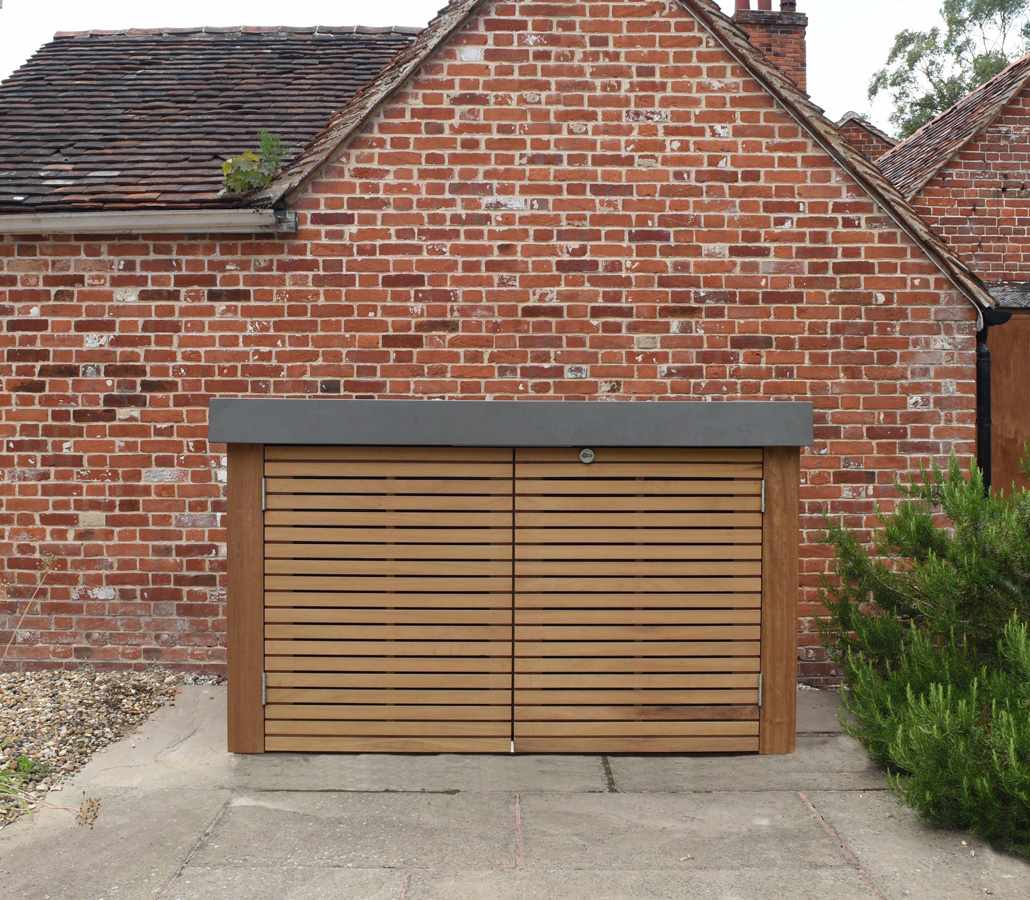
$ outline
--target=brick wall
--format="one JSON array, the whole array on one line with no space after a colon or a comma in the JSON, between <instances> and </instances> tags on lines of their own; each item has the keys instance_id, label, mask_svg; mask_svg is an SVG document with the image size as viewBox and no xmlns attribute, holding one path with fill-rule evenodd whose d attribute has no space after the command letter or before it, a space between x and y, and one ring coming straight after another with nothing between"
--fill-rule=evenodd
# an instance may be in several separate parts
<instances>
[{"instance_id":1,"label":"brick wall","mask_svg":"<svg viewBox=\"0 0 1030 900\"><path fill-rule=\"evenodd\" d=\"M926 220L984 281L1030 281L1030 134L1030 91L1029 87L1010 103L992 125L978 135L947 163L915 197L913 203Z\"/></svg>"},{"instance_id":2,"label":"brick wall","mask_svg":"<svg viewBox=\"0 0 1030 900\"><path fill-rule=\"evenodd\" d=\"M206 406L212 396L552 399L634 402L677 399L813 401L818 443L804 456L802 652L807 677L829 674L813 628L817 584L828 558L819 542L824 512L867 528L877 502L891 503L894 479L929 458L974 448L974 315L919 251L686 14L663 2L493 3L382 109L340 158L296 198L301 231L285 239L0 239L0 473L0 571L12 586L0 613L0 641L5 641L48 553L58 560L12 648L10 664L163 663L216 668L224 661L224 448L206 445Z\"/></svg>"},{"instance_id":3,"label":"brick wall","mask_svg":"<svg viewBox=\"0 0 1030 900\"><path fill-rule=\"evenodd\" d=\"M894 145L861 124L858 120L850 119L839 129L841 134L850 145L861 153L868 159L875 161L893 147Z\"/></svg>"}]
</instances>

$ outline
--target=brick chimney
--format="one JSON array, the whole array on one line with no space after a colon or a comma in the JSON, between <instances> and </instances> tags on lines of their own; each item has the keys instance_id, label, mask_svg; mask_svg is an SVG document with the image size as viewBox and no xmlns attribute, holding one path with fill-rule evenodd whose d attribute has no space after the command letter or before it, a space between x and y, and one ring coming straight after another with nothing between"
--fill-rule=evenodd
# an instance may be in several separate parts
<instances>
[{"instance_id":1,"label":"brick chimney","mask_svg":"<svg viewBox=\"0 0 1030 900\"><path fill-rule=\"evenodd\" d=\"M780 10L773 10L773 0L737 0L734 20L749 36L752 42L777 64L783 73L794 80L802 89L807 91L807 59L806 38L808 16L797 11L797 0L779 0Z\"/></svg>"}]
</instances>

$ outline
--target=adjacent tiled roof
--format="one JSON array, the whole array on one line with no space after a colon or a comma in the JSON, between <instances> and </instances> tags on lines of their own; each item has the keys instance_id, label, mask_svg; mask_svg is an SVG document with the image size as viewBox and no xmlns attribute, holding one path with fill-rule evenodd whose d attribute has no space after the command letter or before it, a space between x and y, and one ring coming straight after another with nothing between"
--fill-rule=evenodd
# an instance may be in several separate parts
<instances>
[{"instance_id":1,"label":"adjacent tiled roof","mask_svg":"<svg viewBox=\"0 0 1030 900\"><path fill-rule=\"evenodd\" d=\"M999 116L1006 105L1024 88L1030 75L1030 54L1011 65L994 78L966 96L949 109L925 125L878 160L881 169L905 197L911 199L968 143Z\"/></svg>"},{"instance_id":2,"label":"adjacent tiled roof","mask_svg":"<svg viewBox=\"0 0 1030 900\"><path fill-rule=\"evenodd\" d=\"M715 0L678 0L787 110L925 252L928 257L977 308L994 307L994 300L971 270L932 231L878 168L844 140L838 128L810 98L751 42L746 33L722 12ZM253 200L268 205L280 203L318 171L362 126L387 99L394 94L445 40L469 20L485 0L451 0L414 42L394 59L391 65L335 115L324 130L286 171Z\"/></svg>"},{"instance_id":3,"label":"adjacent tiled roof","mask_svg":"<svg viewBox=\"0 0 1030 900\"><path fill-rule=\"evenodd\" d=\"M1011 309L1030 309L1030 282L1007 282L1003 283L993 283L988 285L990 292L1000 307Z\"/></svg>"},{"instance_id":4,"label":"adjacent tiled roof","mask_svg":"<svg viewBox=\"0 0 1030 900\"><path fill-rule=\"evenodd\" d=\"M893 147L898 143L898 141L880 129L862 115L854 111L848 111L837 123L838 128L842 128L851 123L856 124L881 140Z\"/></svg>"},{"instance_id":5,"label":"adjacent tiled roof","mask_svg":"<svg viewBox=\"0 0 1030 900\"><path fill-rule=\"evenodd\" d=\"M109 209L184 208L232 205L233 199L220 198L222 160L256 145L262 127L281 137L292 157L323 129L330 117L384 68L397 53L412 43L420 29L319 28L142 29L137 31L60 33L0 86L0 212Z\"/></svg>"}]
</instances>

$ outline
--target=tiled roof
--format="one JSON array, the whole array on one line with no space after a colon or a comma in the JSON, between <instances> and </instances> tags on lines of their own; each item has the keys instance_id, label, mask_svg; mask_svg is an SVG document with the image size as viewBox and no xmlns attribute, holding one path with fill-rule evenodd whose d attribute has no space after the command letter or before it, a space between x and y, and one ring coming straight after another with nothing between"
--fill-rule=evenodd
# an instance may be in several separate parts
<instances>
[{"instance_id":1,"label":"tiled roof","mask_svg":"<svg viewBox=\"0 0 1030 900\"><path fill-rule=\"evenodd\" d=\"M414 40L420 29L317 28L213 28L60 33L0 86L0 212L111 209L186 208L233 204L220 196L222 160L257 145L259 131L265 128L281 137L292 157L323 129L328 119Z\"/></svg>"},{"instance_id":2,"label":"tiled roof","mask_svg":"<svg viewBox=\"0 0 1030 900\"><path fill-rule=\"evenodd\" d=\"M837 125L825 117L823 110L752 43L745 32L711 0L678 0L742 65L863 188L925 252L928 257L978 309L996 305L982 283L920 217L879 169L843 139ZM378 107L403 85L445 40L469 20L484 0L452 0L407 49L396 57L391 65L331 119L326 128L282 175L252 200L271 206L283 201L318 171L362 126Z\"/></svg>"},{"instance_id":3,"label":"tiled roof","mask_svg":"<svg viewBox=\"0 0 1030 900\"><path fill-rule=\"evenodd\" d=\"M998 117L1004 108L1025 86L1030 75L1030 54L1011 65L993 79L966 96L949 109L928 123L877 161L881 169L905 197L911 199L971 140Z\"/></svg>"}]
</instances>

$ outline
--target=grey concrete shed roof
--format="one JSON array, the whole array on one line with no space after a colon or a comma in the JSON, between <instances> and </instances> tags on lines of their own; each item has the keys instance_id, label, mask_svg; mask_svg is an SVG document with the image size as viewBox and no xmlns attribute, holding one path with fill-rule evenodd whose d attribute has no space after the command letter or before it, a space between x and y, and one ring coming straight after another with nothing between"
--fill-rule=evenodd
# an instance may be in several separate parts
<instances>
[{"instance_id":1,"label":"grey concrete shed roof","mask_svg":"<svg viewBox=\"0 0 1030 900\"><path fill-rule=\"evenodd\" d=\"M812 404L791 402L699 402L507 401L216 399L211 401L209 440L221 443L405 446L582 447L757 447L804 446L813 442Z\"/></svg>"}]
</instances>

